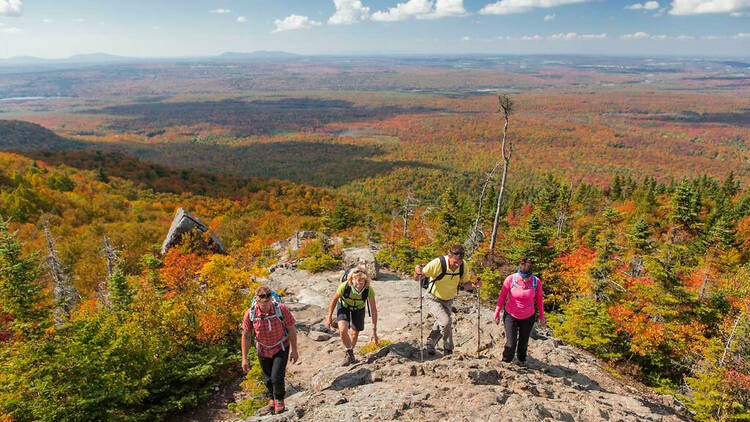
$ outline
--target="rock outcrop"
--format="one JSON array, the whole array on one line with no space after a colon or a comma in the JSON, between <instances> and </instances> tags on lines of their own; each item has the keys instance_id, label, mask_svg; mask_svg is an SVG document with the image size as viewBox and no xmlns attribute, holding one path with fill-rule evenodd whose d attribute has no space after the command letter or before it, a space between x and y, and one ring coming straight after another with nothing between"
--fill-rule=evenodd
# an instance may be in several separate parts
<instances>
[{"instance_id":1,"label":"rock outcrop","mask_svg":"<svg viewBox=\"0 0 750 422\"><path fill-rule=\"evenodd\" d=\"M183 208L177 208L175 216L165 239L162 244L161 253L164 254L173 246L178 244L184 234L196 229L203 233L208 232L209 228L199 219L191 214ZM217 253L226 253L226 249L221 241L211 232L210 237L212 244L212 252Z\"/></svg>"},{"instance_id":2,"label":"rock outcrop","mask_svg":"<svg viewBox=\"0 0 750 422\"><path fill-rule=\"evenodd\" d=\"M378 278L379 274L379 266L373 250L369 248L347 248L342 250L342 259L344 268L349 268L357 265L364 267L368 276L374 280Z\"/></svg>"}]
</instances>

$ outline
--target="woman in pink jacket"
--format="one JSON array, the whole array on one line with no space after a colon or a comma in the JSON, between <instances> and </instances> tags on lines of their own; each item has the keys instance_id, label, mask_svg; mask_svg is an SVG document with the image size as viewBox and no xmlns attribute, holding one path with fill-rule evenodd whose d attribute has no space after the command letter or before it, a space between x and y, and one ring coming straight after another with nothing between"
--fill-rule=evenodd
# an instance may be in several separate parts
<instances>
[{"instance_id":1,"label":"woman in pink jacket","mask_svg":"<svg viewBox=\"0 0 750 422\"><path fill-rule=\"evenodd\" d=\"M529 338L535 319L535 304L539 314L539 319L543 327L546 327L543 305L543 296L541 280L532 274L532 261L525 256L520 263L518 272L507 277L503 283L497 304L494 320L497 325L500 321L500 315L504 307L503 321L506 337L506 342L503 353L503 362L511 362L517 348L517 356L521 365L525 365L527 356L527 350Z\"/></svg>"}]
</instances>

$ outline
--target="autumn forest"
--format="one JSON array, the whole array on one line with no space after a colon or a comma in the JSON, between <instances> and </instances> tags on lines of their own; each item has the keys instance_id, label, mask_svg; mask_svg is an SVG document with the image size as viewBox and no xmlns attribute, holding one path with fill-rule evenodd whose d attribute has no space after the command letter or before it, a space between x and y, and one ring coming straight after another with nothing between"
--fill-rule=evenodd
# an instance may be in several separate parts
<instances>
[{"instance_id":1,"label":"autumn forest","mask_svg":"<svg viewBox=\"0 0 750 422\"><path fill-rule=\"evenodd\" d=\"M35 69L0 67L0 297L0 421L160 420L205 402L212 389L239 373L239 322L251 299L246 295L278 260L270 245L303 229L343 238L343 245L329 245L322 236L298 251L307 271L340 268L341 247L379 245L378 260L390 269L404 274L456 242L470 245L474 271L484 280L483 301L492 308L502 282L523 256L531 256L545 287L545 306L555 336L596 356L614 376L637 380L664 394L674 395L701 422L750 419L750 91L746 63L704 59L540 56L297 58L274 61L191 61L52 66ZM227 255L207 252L205 236L193 232L163 256L159 247L179 206L201 217L228 249ZM496 236L492 236L499 193L503 191Z\"/></svg>"}]
</instances>

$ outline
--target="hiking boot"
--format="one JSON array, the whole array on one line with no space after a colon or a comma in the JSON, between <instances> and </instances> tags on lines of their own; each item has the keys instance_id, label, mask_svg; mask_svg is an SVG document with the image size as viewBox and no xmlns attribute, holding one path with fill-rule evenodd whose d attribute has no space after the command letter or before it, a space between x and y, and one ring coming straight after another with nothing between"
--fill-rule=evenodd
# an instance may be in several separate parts
<instances>
[{"instance_id":1,"label":"hiking boot","mask_svg":"<svg viewBox=\"0 0 750 422\"><path fill-rule=\"evenodd\" d=\"M430 345L425 346L425 348L428 355L433 356L436 354L436 351L434 347Z\"/></svg>"},{"instance_id":2,"label":"hiking boot","mask_svg":"<svg viewBox=\"0 0 750 422\"><path fill-rule=\"evenodd\" d=\"M518 360L518 365L521 367L527 367L528 365L526 360Z\"/></svg>"},{"instance_id":3,"label":"hiking boot","mask_svg":"<svg viewBox=\"0 0 750 422\"><path fill-rule=\"evenodd\" d=\"M350 349L345 352L345 357L343 363L342 361L342 366L348 366L357 362L356 358L354 356L353 350Z\"/></svg>"},{"instance_id":4,"label":"hiking boot","mask_svg":"<svg viewBox=\"0 0 750 422\"><path fill-rule=\"evenodd\" d=\"M453 350L449 349L445 349L447 350L444 350L443 355L446 356L451 355L453 354Z\"/></svg>"},{"instance_id":5,"label":"hiking boot","mask_svg":"<svg viewBox=\"0 0 750 422\"><path fill-rule=\"evenodd\" d=\"M255 416L264 416L269 415L274 413L275 407L275 403L274 399L269 399L267 406L263 407L262 407L255 412Z\"/></svg>"},{"instance_id":6,"label":"hiking boot","mask_svg":"<svg viewBox=\"0 0 750 422\"><path fill-rule=\"evenodd\" d=\"M285 411L286 410L284 400L282 399L276 399L275 402L275 414L279 414Z\"/></svg>"}]
</instances>

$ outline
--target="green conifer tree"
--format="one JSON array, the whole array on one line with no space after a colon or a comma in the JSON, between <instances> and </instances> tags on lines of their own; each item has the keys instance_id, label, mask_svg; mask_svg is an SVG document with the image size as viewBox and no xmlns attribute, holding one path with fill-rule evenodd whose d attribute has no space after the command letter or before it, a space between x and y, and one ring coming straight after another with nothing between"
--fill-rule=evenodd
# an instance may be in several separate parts
<instances>
[{"instance_id":1,"label":"green conifer tree","mask_svg":"<svg viewBox=\"0 0 750 422\"><path fill-rule=\"evenodd\" d=\"M128 283L125 275L121 268L117 267L113 272L108 281L108 287L109 301L113 308L117 310L127 310L132 302L133 296L133 292Z\"/></svg>"},{"instance_id":2,"label":"green conifer tree","mask_svg":"<svg viewBox=\"0 0 750 422\"><path fill-rule=\"evenodd\" d=\"M9 222L0 218L0 310L14 319L10 326L19 334L30 335L38 334L44 322L49 316L49 310L42 306L43 298L42 293L43 287L39 280L40 270L37 253L22 257L23 244L14 238L16 234L9 231Z\"/></svg>"}]
</instances>

